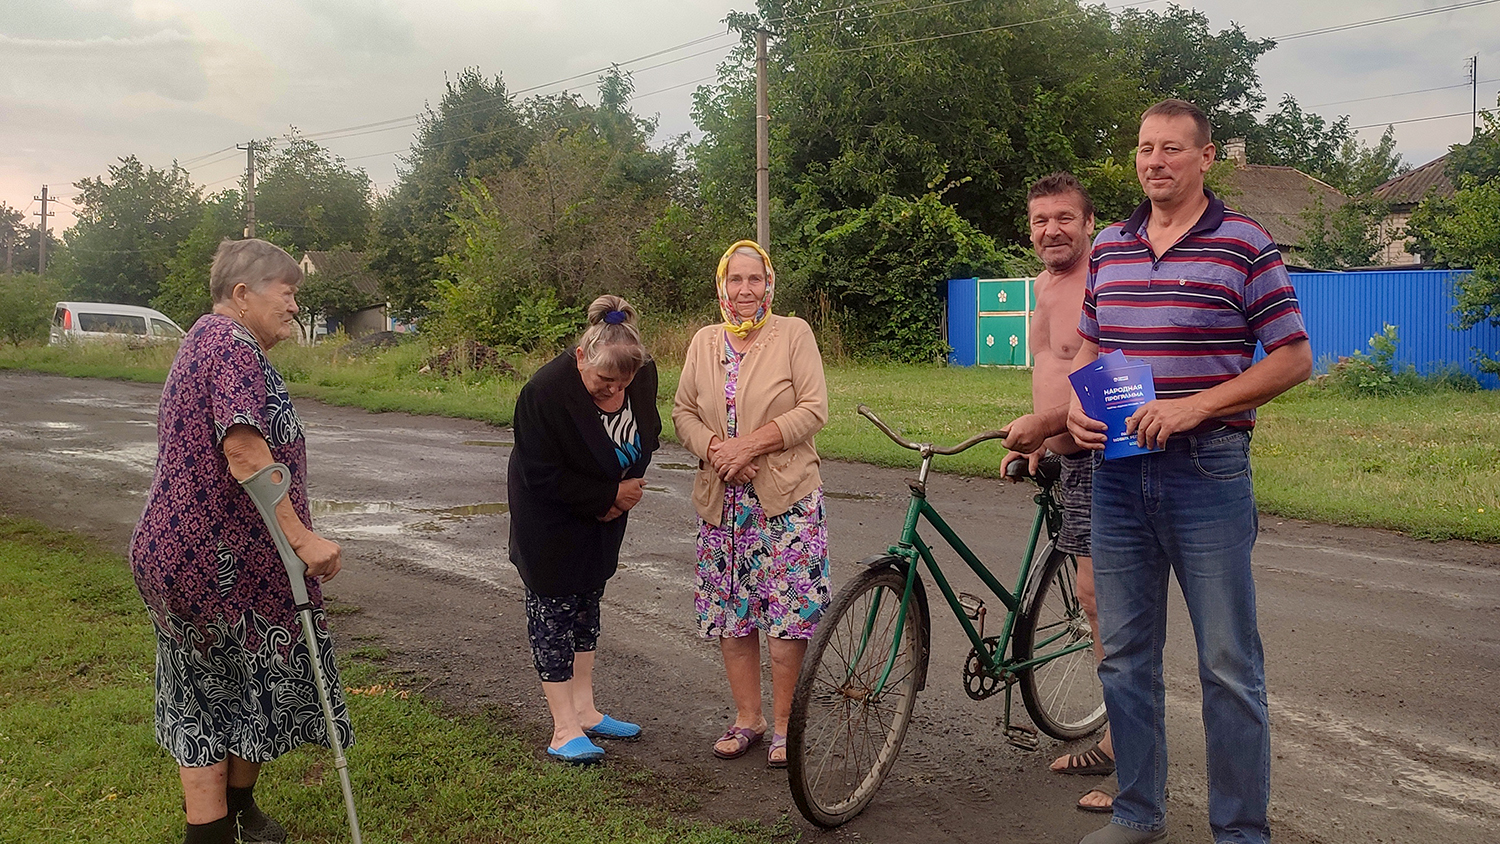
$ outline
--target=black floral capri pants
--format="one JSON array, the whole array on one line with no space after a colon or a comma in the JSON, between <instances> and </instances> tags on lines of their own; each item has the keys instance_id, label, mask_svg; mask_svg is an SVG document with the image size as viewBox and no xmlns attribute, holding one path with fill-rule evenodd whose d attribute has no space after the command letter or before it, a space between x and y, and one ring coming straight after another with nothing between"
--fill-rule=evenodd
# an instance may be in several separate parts
<instances>
[{"instance_id":1,"label":"black floral capri pants","mask_svg":"<svg viewBox=\"0 0 1500 844\"><path fill-rule=\"evenodd\" d=\"M527 589L525 602L529 639L536 669L542 682L566 682L573 678L574 653L593 652L596 648L600 627L600 603L605 589L601 587L594 591L564 596L541 596Z\"/></svg>"}]
</instances>

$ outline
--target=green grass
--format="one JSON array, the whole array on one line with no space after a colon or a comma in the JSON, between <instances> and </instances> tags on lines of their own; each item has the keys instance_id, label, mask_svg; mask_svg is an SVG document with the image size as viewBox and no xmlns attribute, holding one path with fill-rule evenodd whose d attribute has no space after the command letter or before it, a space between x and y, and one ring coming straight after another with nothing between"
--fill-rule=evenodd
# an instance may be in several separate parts
<instances>
[{"instance_id":1,"label":"green grass","mask_svg":"<svg viewBox=\"0 0 1500 844\"><path fill-rule=\"evenodd\" d=\"M152 677L154 637L124 561L90 542L24 521L0 518L0 705L0 840L12 844L66 842L180 842L183 819L175 763L153 742ZM453 716L392 680L362 658L380 658L382 650L341 654L345 684L359 692L348 697L358 742L348 755L366 840L374 842L712 842L757 844L789 838L784 829L767 830L748 822L717 828L683 818L680 811L694 799L642 772L608 766L584 771L535 759L534 741L522 741L501 714ZM328 751L303 747L265 766L257 801L285 822L298 842L347 841L342 802Z\"/></svg>"},{"instance_id":2,"label":"green grass","mask_svg":"<svg viewBox=\"0 0 1500 844\"><path fill-rule=\"evenodd\" d=\"M1253 452L1258 500L1266 512L1332 523L1387 528L1422 537L1500 542L1500 390L1471 393L1440 391L1418 396L1359 398L1304 385L1262 409ZM875 366L840 363L829 365L830 422L818 436L819 451L826 457L914 468L914 454L898 448L854 412L864 402L911 439L953 443L979 431L1004 424L1030 406L1028 371L922 366ZM520 361L520 376L468 373L444 378L418 372L427 352L417 343L354 360L330 347L305 348L283 344L271 353L297 395L373 410L445 415L508 425L523 377L543 361ZM134 351L0 347L0 369L28 369L71 375L161 381L171 361L168 349ZM939 471L996 477L1002 449L986 443L961 455L938 459ZM680 370L662 363L660 405L670 438L670 403Z\"/></svg>"}]
</instances>

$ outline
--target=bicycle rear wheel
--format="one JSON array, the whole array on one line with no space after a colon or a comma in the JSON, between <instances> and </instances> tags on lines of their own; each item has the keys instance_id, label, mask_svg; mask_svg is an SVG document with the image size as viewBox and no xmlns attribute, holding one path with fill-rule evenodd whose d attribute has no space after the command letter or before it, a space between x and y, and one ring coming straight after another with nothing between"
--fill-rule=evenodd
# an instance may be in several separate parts
<instances>
[{"instance_id":1,"label":"bicycle rear wheel","mask_svg":"<svg viewBox=\"0 0 1500 844\"><path fill-rule=\"evenodd\" d=\"M1083 647L1017 673L1024 704L1034 723L1048 735L1061 740L1078 739L1095 731L1105 724L1106 715L1101 686L1097 678L1092 631L1077 595L1076 580L1076 562L1072 555L1053 549L1043 564L1039 580L1023 613L1014 636L1014 655L1022 661L1054 654L1078 644Z\"/></svg>"},{"instance_id":2,"label":"bicycle rear wheel","mask_svg":"<svg viewBox=\"0 0 1500 844\"><path fill-rule=\"evenodd\" d=\"M868 568L844 586L826 610L804 660L794 695L788 733L788 775L794 801L806 819L828 829L852 819L870 802L896 760L914 705L919 677L924 674L927 655L923 646L927 609L916 589L899 632L897 624L906 575L893 567Z\"/></svg>"}]
</instances>

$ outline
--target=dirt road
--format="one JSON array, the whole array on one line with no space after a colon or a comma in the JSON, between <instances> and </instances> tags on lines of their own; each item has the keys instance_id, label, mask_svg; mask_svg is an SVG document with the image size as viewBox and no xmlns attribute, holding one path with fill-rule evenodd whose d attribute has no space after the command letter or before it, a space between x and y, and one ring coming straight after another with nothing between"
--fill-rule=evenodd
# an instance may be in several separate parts
<instances>
[{"instance_id":1,"label":"dirt road","mask_svg":"<svg viewBox=\"0 0 1500 844\"><path fill-rule=\"evenodd\" d=\"M1479 544L1419 542L1388 534L1263 517L1257 556L1260 615L1267 653L1274 753L1272 821L1279 842L1490 842L1500 826L1500 550ZM607 592L599 674L600 698L613 713L644 723L647 738L614 752L669 779L710 818L788 819L807 841L1072 842L1103 820L1071 808L1088 781L1044 772L1059 746L1047 739L1035 754L1013 749L999 736L1000 698L974 703L960 689L959 674L967 643L951 618L936 618L930 679L895 772L866 813L837 832L819 833L804 823L790 802L784 775L767 770L758 754L727 764L711 759L706 748L732 715L716 651L694 636L691 591L694 554L689 458L670 446L657 457L646 501L633 513L620 571ZM505 470L510 432L473 422L334 408L303 400L297 407L307 427L316 526L346 545L347 570L327 587L332 599L361 609L335 619L336 640L384 645L395 663L432 680L428 691L464 707L501 704L515 708L541 748L545 710L528 656L518 580L506 557ZM157 386L0 372L0 510L100 536L122 551L140 509L154 459ZM1167 657L1173 841L1208 841L1199 698L1190 630L1179 598L1174 598ZM825 472L835 582L848 577L851 562L888 545L904 510L904 471L828 462ZM1025 487L942 476L931 483L931 498L980 553L1006 562L1019 552L1032 508ZM1009 579L1015 563L995 565Z\"/></svg>"}]
</instances>

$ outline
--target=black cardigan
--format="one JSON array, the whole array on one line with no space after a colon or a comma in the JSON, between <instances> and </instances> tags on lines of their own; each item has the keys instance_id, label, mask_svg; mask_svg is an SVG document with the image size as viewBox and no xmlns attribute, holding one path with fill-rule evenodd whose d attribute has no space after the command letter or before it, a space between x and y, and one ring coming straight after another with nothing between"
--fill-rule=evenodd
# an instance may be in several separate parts
<instances>
[{"instance_id":1,"label":"black cardigan","mask_svg":"<svg viewBox=\"0 0 1500 844\"><path fill-rule=\"evenodd\" d=\"M508 493L510 524L509 556L529 590L543 596L565 596L599 589L615 572L629 513L607 522L597 520L612 507L621 479L643 477L660 440L661 422L656 403L658 376L654 362L645 363L626 389L642 445L640 458L622 472L612 443L577 369L572 348L543 366L519 392L513 425L515 443L508 464Z\"/></svg>"}]
</instances>

